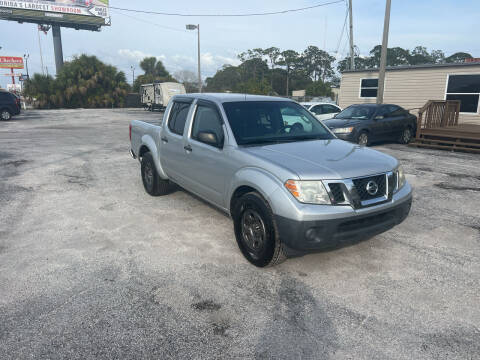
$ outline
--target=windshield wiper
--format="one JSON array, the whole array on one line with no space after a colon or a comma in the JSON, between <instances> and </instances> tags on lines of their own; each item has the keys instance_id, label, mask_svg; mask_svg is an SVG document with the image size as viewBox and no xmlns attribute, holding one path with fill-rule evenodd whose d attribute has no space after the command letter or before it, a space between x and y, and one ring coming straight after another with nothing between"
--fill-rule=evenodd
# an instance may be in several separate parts
<instances>
[{"instance_id":1,"label":"windshield wiper","mask_svg":"<svg viewBox=\"0 0 480 360\"><path fill-rule=\"evenodd\" d=\"M240 145L255 145L270 144L274 144L287 143L300 141L317 140L326 140L330 139L324 136L321 136L317 135L319 136L300 136L292 138L287 138L265 139L260 139L248 140L241 143Z\"/></svg>"},{"instance_id":2,"label":"windshield wiper","mask_svg":"<svg viewBox=\"0 0 480 360\"><path fill-rule=\"evenodd\" d=\"M255 145L270 144L274 143L275 144L280 143L285 141L285 139L255 139L253 140L248 140L244 141L239 145ZM288 142L292 140L286 140Z\"/></svg>"}]
</instances>

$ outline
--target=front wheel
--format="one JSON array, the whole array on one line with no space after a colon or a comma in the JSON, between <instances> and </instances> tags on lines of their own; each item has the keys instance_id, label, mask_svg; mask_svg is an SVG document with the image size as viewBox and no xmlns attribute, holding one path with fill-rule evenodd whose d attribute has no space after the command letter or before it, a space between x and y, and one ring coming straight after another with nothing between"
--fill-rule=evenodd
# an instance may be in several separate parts
<instances>
[{"instance_id":1,"label":"front wheel","mask_svg":"<svg viewBox=\"0 0 480 360\"><path fill-rule=\"evenodd\" d=\"M158 174L151 153L147 152L142 156L141 165L141 170L142 180L145 190L149 195L154 196L159 196L167 194L169 190L170 186L169 181L161 179Z\"/></svg>"},{"instance_id":2,"label":"front wheel","mask_svg":"<svg viewBox=\"0 0 480 360\"><path fill-rule=\"evenodd\" d=\"M402 131L402 132L400 136L399 141L402 144L409 144L412 138L412 132L410 128L408 127Z\"/></svg>"},{"instance_id":3,"label":"front wheel","mask_svg":"<svg viewBox=\"0 0 480 360\"><path fill-rule=\"evenodd\" d=\"M7 109L2 109L0 113L1 120L6 121L10 120L12 115L11 114L9 110Z\"/></svg>"},{"instance_id":4,"label":"front wheel","mask_svg":"<svg viewBox=\"0 0 480 360\"><path fill-rule=\"evenodd\" d=\"M273 266L283 262L286 258L284 254L282 244L277 233L272 211L266 201L257 192L250 192L238 199L234 207L233 216L235 236L239 247L242 253L249 262L258 267L262 267Z\"/></svg>"},{"instance_id":5,"label":"front wheel","mask_svg":"<svg viewBox=\"0 0 480 360\"><path fill-rule=\"evenodd\" d=\"M359 134L359 135L357 139L357 143L362 146L368 146L369 144L369 137L367 132L363 131Z\"/></svg>"}]
</instances>

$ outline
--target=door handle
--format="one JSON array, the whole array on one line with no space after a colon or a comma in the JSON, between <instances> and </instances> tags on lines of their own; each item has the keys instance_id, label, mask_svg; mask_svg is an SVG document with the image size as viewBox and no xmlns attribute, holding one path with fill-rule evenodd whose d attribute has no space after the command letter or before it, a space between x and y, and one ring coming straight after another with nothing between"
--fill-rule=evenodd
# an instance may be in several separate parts
<instances>
[{"instance_id":1,"label":"door handle","mask_svg":"<svg viewBox=\"0 0 480 360\"><path fill-rule=\"evenodd\" d=\"M192 151L192 147L190 145L186 145L185 147L184 145L184 149L188 152L191 152Z\"/></svg>"},{"instance_id":2,"label":"door handle","mask_svg":"<svg viewBox=\"0 0 480 360\"><path fill-rule=\"evenodd\" d=\"M162 137L161 140L166 143L168 143L168 138L164 137Z\"/></svg>"}]
</instances>

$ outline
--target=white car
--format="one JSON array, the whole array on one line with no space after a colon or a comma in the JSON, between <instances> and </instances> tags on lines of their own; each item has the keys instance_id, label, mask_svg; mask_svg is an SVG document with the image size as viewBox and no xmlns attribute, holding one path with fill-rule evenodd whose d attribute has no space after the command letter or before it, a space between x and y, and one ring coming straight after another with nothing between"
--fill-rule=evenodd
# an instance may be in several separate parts
<instances>
[{"instance_id":1,"label":"white car","mask_svg":"<svg viewBox=\"0 0 480 360\"><path fill-rule=\"evenodd\" d=\"M308 110L315 115L317 119L321 120L325 120L333 118L337 114L343 110L336 105L331 103L311 102L305 102L300 104Z\"/></svg>"}]
</instances>

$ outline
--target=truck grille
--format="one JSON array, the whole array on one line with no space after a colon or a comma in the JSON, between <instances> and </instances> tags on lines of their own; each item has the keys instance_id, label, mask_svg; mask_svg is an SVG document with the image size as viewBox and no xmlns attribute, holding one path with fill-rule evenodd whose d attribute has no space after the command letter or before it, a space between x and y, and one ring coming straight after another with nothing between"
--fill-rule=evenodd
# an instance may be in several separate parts
<instances>
[{"instance_id":1,"label":"truck grille","mask_svg":"<svg viewBox=\"0 0 480 360\"><path fill-rule=\"evenodd\" d=\"M384 173L383 175L368 177L357 179L353 179L353 182L360 200L369 200L384 196L385 196L387 187L386 185L387 177Z\"/></svg>"},{"instance_id":2,"label":"truck grille","mask_svg":"<svg viewBox=\"0 0 480 360\"><path fill-rule=\"evenodd\" d=\"M338 204L344 202L345 200L344 194L342 190L342 185L339 183L329 183L328 185L330 189L331 193L333 197L333 202Z\"/></svg>"}]
</instances>

